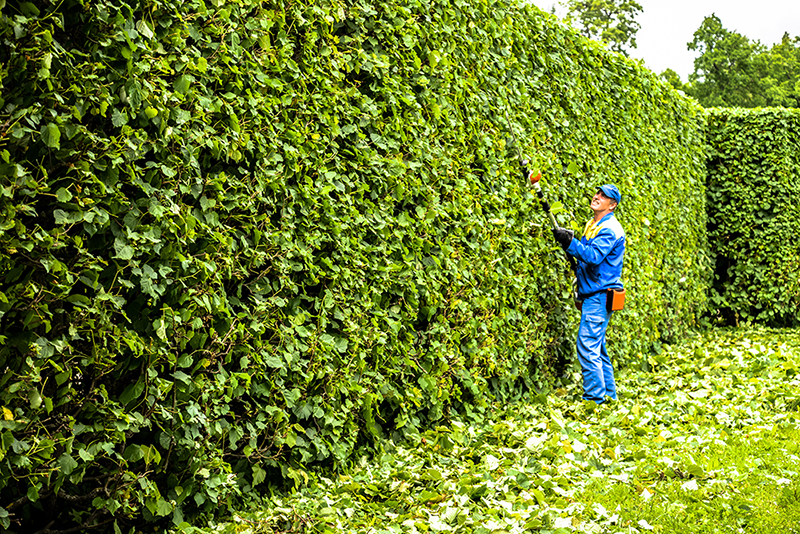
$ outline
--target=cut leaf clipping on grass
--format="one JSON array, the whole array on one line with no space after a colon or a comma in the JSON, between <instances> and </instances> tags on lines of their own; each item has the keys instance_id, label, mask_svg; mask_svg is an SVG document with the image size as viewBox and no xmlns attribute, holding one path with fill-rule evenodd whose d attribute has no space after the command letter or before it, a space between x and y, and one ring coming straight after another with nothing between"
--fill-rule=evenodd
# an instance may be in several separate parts
<instances>
[{"instance_id":1,"label":"cut leaf clipping on grass","mask_svg":"<svg viewBox=\"0 0 800 534\"><path fill-rule=\"evenodd\" d=\"M620 401L597 407L578 402L579 372L564 395L550 395L542 402L492 408L480 425L455 420L422 434L418 444L387 445L383 454L370 458L363 455L349 471L328 475L308 473L309 482L284 495L267 498L230 521L201 528L184 525L174 531L195 534L217 532L316 532L396 533L453 532L485 534L536 532L546 533L723 532L796 532L800 521L800 412L800 381L795 373L800 359L800 333L785 329L717 330L664 349L665 362L648 371L628 369L619 376Z\"/></svg>"}]
</instances>

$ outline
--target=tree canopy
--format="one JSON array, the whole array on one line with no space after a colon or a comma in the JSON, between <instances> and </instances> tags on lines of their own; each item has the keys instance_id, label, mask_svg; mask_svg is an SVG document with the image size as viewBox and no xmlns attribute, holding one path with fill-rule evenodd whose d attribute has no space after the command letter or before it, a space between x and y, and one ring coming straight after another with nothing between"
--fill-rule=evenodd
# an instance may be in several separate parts
<instances>
[{"instance_id":1,"label":"tree canopy","mask_svg":"<svg viewBox=\"0 0 800 534\"><path fill-rule=\"evenodd\" d=\"M766 76L762 80L768 105L772 106L793 107L800 107L800 37L791 38L786 32L780 43L775 45L764 58Z\"/></svg>"},{"instance_id":2,"label":"tree canopy","mask_svg":"<svg viewBox=\"0 0 800 534\"><path fill-rule=\"evenodd\" d=\"M565 20L575 25L584 36L606 43L611 50L622 53L627 56L627 49L636 48L636 34L640 28L640 24L636 20L637 15L643 11L640 4L634 0L568 0L564 5L569 10Z\"/></svg>"},{"instance_id":3,"label":"tree canopy","mask_svg":"<svg viewBox=\"0 0 800 534\"><path fill-rule=\"evenodd\" d=\"M684 84L674 71L668 70L662 73L662 77L671 84L697 99L705 107L800 107L800 38L785 33L781 41L770 48L756 40L752 41L742 34L725 28L716 13L706 17L696 32L692 41L687 44L687 49L700 52L694 62L694 72L689 75L688 83Z\"/></svg>"}]
</instances>

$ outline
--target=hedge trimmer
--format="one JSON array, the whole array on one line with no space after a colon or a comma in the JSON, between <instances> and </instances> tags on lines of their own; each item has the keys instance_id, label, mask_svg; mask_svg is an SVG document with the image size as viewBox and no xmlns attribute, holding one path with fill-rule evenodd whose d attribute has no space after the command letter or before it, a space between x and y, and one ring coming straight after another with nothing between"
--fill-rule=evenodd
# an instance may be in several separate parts
<instances>
[{"instance_id":1,"label":"hedge trimmer","mask_svg":"<svg viewBox=\"0 0 800 534\"><path fill-rule=\"evenodd\" d=\"M528 160L523 157L520 146L506 110L505 115L514 140L515 146L519 160L520 167L523 177L527 184L535 190L542 207L548 217L553 230L559 229L560 227L553 213L550 205L545 198L540 184L541 172L537 172L535 176L533 171L528 168ZM565 251L565 255L568 262L573 273L577 273L577 265L575 259Z\"/></svg>"}]
</instances>

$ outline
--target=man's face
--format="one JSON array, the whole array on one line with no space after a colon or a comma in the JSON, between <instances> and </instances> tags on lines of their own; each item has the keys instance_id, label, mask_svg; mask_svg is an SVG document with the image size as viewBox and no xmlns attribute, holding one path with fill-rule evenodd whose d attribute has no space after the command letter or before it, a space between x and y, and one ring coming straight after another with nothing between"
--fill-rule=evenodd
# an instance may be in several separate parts
<instances>
[{"instance_id":1,"label":"man's face","mask_svg":"<svg viewBox=\"0 0 800 534\"><path fill-rule=\"evenodd\" d=\"M616 206L616 202L608 197L600 190L598 190L593 197L590 206L593 211L598 212L606 211L611 209Z\"/></svg>"}]
</instances>

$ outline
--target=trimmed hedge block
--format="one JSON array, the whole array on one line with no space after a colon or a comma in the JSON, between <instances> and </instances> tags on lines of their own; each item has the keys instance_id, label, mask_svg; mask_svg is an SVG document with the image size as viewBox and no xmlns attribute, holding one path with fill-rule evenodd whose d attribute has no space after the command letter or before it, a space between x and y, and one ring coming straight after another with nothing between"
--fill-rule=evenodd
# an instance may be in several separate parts
<instances>
[{"instance_id":1,"label":"trimmed hedge block","mask_svg":"<svg viewBox=\"0 0 800 534\"><path fill-rule=\"evenodd\" d=\"M716 257L716 272L711 298L718 319L728 324L751 322L778 327L794 327L800 323L800 247L797 243L795 228L800 212L797 200L800 196L800 115L795 109L769 108L755 109L708 109L708 175L709 239Z\"/></svg>"}]
</instances>

